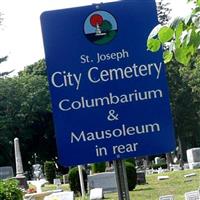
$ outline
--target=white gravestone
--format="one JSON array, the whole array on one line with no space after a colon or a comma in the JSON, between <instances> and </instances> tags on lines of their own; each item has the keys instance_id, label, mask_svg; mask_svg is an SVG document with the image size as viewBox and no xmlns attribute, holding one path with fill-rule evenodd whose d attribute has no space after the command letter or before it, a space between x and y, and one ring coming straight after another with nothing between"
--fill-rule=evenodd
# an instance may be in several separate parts
<instances>
[{"instance_id":1,"label":"white gravestone","mask_svg":"<svg viewBox=\"0 0 200 200\"><path fill-rule=\"evenodd\" d=\"M160 195L159 200L174 200L174 199L173 195L166 195L165 196L161 196Z\"/></svg>"},{"instance_id":2,"label":"white gravestone","mask_svg":"<svg viewBox=\"0 0 200 200\"><path fill-rule=\"evenodd\" d=\"M181 170L181 168L179 164L170 164L170 171L177 171Z\"/></svg>"},{"instance_id":3,"label":"white gravestone","mask_svg":"<svg viewBox=\"0 0 200 200\"><path fill-rule=\"evenodd\" d=\"M188 163L184 163L184 167L183 165L184 170L188 170L189 168L189 164Z\"/></svg>"},{"instance_id":4,"label":"white gravestone","mask_svg":"<svg viewBox=\"0 0 200 200\"><path fill-rule=\"evenodd\" d=\"M88 176L88 180L89 190L96 188L103 188L103 192L116 192L117 190L117 185L116 181L115 172L103 172L105 173L100 173L92 175L90 175Z\"/></svg>"},{"instance_id":5,"label":"white gravestone","mask_svg":"<svg viewBox=\"0 0 200 200\"><path fill-rule=\"evenodd\" d=\"M90 200L102 200L104 196L103 193L103 189L101 188L97 188L90 190Z\"/></svg>"},{"instance_id":6,"label":"white gravestone","mask_svg":"<svg viewBox=\"0 0 200 200\"><path fill-rule=\"evenodd\" d=\"M185 196L185 200L200 200L199 191L195 190L197 191L186 192L184 196Z\"/></svg>"},{"instance_id":7,"label":"white gravestone","mask_svg":"<svg viewBox=\"0 0 200 200\"><path fill-rule=\"evenodd\" d=\"M45 197L44 200L54 200L52 199L61 200L74 200L74 192L70 191L66 192L62 192L54 193Z\"/></svg>"},{"instance_id":8,"label":"white gravestone","mask_svg":"<svg viewBox=\"0 0 200 200\"><path fill-rule=\"evenodd\" d=\"M158 175L157 180L165 180L169 179L169 176L159 176Z\"/></svg>"},{"instance_id":9,"label":"white gravestone","mask_svg":"<svg viewBox=\"0 0 200 200\"><path fill-rule=\"evenodd\" d=\"M195 173L192 173L184 175L185 180L183 181L185 182L189 182L193 180L191 179L195 176L197 176L197 174Z\"/></svg>"},{"instance_id":10,"label":"white gravestone","mask_svg":"<svg viewBox=\"0 0 200 200\"><path fill-rule=\"evenodd\" d=\"M53 184L57 186L57 190L61 184L61 180L59 179L53 179Z\"/></svg>"},{"instance_id":11,"label":"white gravestone","mask_svg":"<svg viewBox=\"0 0 200 200\"><path fill-rule=\"evenodd\" d=\"M192 173L184 175L185 178L196 176L198 175L195 173Z\"/></svg>"},{"instance_id":12,"label":"white gravestone","mask_svg":"<svg viewBox=\"0 0 200 200\"><path fill-rule=\"evenodd\" d=\"M159 164L162 163L162 159L159 157L155 157L154 162L155 160L155 164Z\"/></svg>"},{"instance_id":13,"label":"white gravestone","mask_svg":"<svg viewBox=\"0 0 200 200\"><path fill-rule=\"evenodd\" d=\"M187 158L190 170L191 169L200 168L200 148L191 148L193 149L188 149L186 153L187 153Z\"/></svg>"},{"instance_id":14,"label":"white gravestone","mask_svg":"<svg viewBox=\"0 0 200 200\"><path fill-rule=\"evenodd\" d=\"M16 177L21 177L19 178L23 177L23 178L25 177L24 174L22 161L20 148L19 144L19 140L20 139L16 138L15 137L14 142L15 157L16 169Z\"/></svg>"},{"instance_id":15,"label":"white gravestone","mask_svg":"<svg viewBox=\"0 0 200 200\"><path fill-rule=\"evenodd\" d=\"M16 171L16 178L19 182L19 184L20 188L27 189L28 189L28 186L26 181L26 177L24 175L23 166L22 161L20 148L19 144L19 140L20 139L16 138L14 140L14 151L15 155Z\"/></svg>"}]
</instances>

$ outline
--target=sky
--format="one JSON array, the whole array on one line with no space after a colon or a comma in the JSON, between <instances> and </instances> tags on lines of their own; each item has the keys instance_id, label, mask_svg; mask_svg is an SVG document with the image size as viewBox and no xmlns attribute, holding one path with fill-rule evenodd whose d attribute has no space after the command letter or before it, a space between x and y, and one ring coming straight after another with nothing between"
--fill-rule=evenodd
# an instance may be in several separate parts
<instances>
[{"instance_id":1,"label":"sky","mask_svg":"<svg viewBox=\"0 0 200 200\"><path fill-rule=\"evenodd\" d=\"M13 74L17 74L18 71L23 70L25 66L29 65L34 63L40 59L44 58L44 50L43 46L41 29L40 24L40 16L43 11L74 7L86 5L89 5L93 3L106 2L113 1L111 0L0 0L0 13L3 13L3 21L0 27L0 57L8 56L8 60L0 64L0 72L15 70ZM189 12L189 9L185 2L187 0L170 0L173 8L172 13L173 16L180 16Z\"/></svg>"}]
</instances>

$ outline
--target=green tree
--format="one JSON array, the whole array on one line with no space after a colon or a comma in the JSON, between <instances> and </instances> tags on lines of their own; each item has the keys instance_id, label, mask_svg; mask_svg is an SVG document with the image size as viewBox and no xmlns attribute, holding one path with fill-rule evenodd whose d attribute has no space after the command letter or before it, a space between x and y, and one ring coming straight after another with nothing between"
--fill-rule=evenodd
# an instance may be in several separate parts
<instances>
[{"instance_id":1,"label":"green tree","mask_svg":"<svg viewBox=\"0 0 200 200\"><path fill-rule=\"evenodd\" d=\"M18 88L18 83L16 79L14 77L13 79L9 78L0 78L0 150L2 153L0 154L0 158L1 164L7 164L5 163L13 164L13 154L12 156L13 150L13 140L15 136L17 136L18 131L19 129L19 125L17 124L21 124L18 114L20 107L20 101L21 97L22 97Z\"/></svg>"},{"instance_id":2,"label":"green tree","mask_svg":"<svg viewBox=\"0 0 200 200\"><path fill-rule=\"evenodd\" d=\"M194 100L194 96L191 88L189 84L188 80L184 79L182 73L183 68L181 64L180 64L175 61L171 61L171 62L167 64L167 71L170 91L171 101L171 106L173 115L175 131L176 132L177 144L179 146L182 153L181 159L182 159L186 158L185 151L186 149L194 147L199 145L200 144L199 137L199 130L198 132L199 127L198 123L199 119L198 112L199 109ZM192 72L188 72L187 77L188 75Z\"/></svg>"},{"instance_id":3,"label":"green tree","mask_svg":"<svg viewBox=\"0 0 200 200\"><path fill-rule=\"evenodd\" d=\"M44 169L45 175L46 178L49 183L53 184L53 181L56 177L56 170L55 163L52 161L45 161L44 165Z\"/></svg>"},{"instance_id":4,"label":"green tree","mask_svg":"<svg viewBox=\"0 0 200 200\"><path fill-rule=\"evenodd\" d=\"M40 60L32 65L26 67L24 71L20 72L18 79L22 85L24 98L22 102L21 109L21 115L24 119L26 128L21 132L23 136L26 135L23 139L24 144L26 144L23 149L27 150L27 148L32 149L26 157L26 163L31 158L30 154L37 153L38 157L38 160L42 161L49 160L53 159L57 155L55 141L55 137L54 132L52 115L50 101L47 78L45 71L46 71L46 66L44 60ZM40 145L38 145L38 141L40 141Z\"/></svg>"},{"instance_id":5,"label":"green tree","mask_svg":"<svg viewBox=\"0 0 200 200\"><path fill-rule=\"evenodd\" d=\"M148 39L147 46L148 50L153 51L153 52L157 51L164 45L168 46L168 50L163 52L163 56L165 63L169 63L172 59L174 59L178 62L186 66L192 62L192 58L198 54L199 53L200 37L200 30L199 32L200 25L199 21L200 15L200 4L199 0L195 1L196 0L188 0L189 2L193 2L194 6L195 5L193 9L191 9L191 13L188 17L184 18L180 18L176 19L173 23L164 25L165 26L158 26L153 30Z\"/></svg>"},{"instance_id":6,"label":"green tree","mask_svg":"<svg viewBox=\"0 0 200 200\"><path fill-rule=\"evenodd\" d=\"M185 18L178 18L171 23L163 25L159 25L153 29L149 37L147 43L147 49L153 52L157 52L160 48L165 47L163 53L164 62L167 64L167 69L171 96L171 100L172 108L174 119L177 138L178 143L181 148L181 152L184 153L187 148L195 147L200 145L199 136L200 106L199 108L200 102L199 94L200 88L199 70L200 58L199 52L200 38L200 25L199 21L200 15L200 1L189 0L188 2L192 2L194 6L189 16Z\"/></svg>"},{"instance_id":7,"label":"green tree","mask_svg":"<svg viewBox=\"0 0 200 200\"><path fill-rule=\"evenodd\" d=\"M10 164L14 165L13 160L14 157L13 152L13 141L16 136L20 139L20 145L25 168L28 166L28 161L34 162L33 156L36 152L38 156L38 161L50 160L56 156L55 140L53 127L49 93L47 79L45 72L46 71L44 60L40 60L32 65L26 67L24 71L20 72L18 76L10 78L7 77L0 79L0 147L0 151L5 153L0 155L0 164Z\"/></svg>"},{"instance_id":8,"label":"green tree","mask_svg":"<svg viewBox=\"0 0 200 200\"><path fill-rule=\"evenodd\" d=\"M166 0L159 0L155 1L157 2L157 10L158 20L160 24L164 25L168 23L170 19L170 15L171 9L169 7L170 3L165 1Z\"/></svg>"}]
</instances>

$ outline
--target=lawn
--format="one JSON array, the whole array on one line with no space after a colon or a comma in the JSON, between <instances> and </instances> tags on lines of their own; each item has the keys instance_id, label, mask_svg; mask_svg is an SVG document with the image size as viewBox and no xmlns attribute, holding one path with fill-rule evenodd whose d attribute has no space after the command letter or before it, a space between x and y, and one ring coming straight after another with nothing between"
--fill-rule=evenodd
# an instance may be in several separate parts
<instances>
[{"instance_id":1,"label":"lawn","mask_svg":"<svg viewBox=\"0 0 200 200\"><path fill-rule=\"evenodd\" d=\"M139 185L134 189L135 190L130 192L130 199L133 200L158 200L160 195L166 195L173 194L176 200L183 200L184 198L184 193L189 191L196 190L199 188L200 184L200 170L183 170L185 171L180 171L170 172L162 174L159 174L160 175L165 176L163 175L169 176L169 180L157 180L158 174L148 175L150 176L146 176L147 184L143 185ZM109 194L105 196L110 200L117 200L117 194ZM183 176L186 174L190 174L188 173L196 173L197 175L193 177L186 180L187 179Z\"/></svg>"},{"instance_id":2,"label":"lawn","mask_svg":"<svg viewBox=\"0 0 200 200\"><path fill-rule=\"evenodd\" d=\"M170 172L159 174L155 174L146 176L147 184L143 185L137 185L135 189L134 190L130 192L130 199L133 200L158 200L160 195L164 195L173 194L175 198L175 200L184 200L184 193L189 191L196 190L200 187L200 169L196 170L186 170L180 171ZM105 199L110 200L118 200L118 198L117 193L111 193L109 194L105 194ZM162 176L169 176L169 180L157 180L157 177L161 175ZM196 173L196 175L191 178L186 178L183 176L190 173ZM52 188L52 185L45 185L44 190L54 189L56 188ZM68 190L68 186L64 185L62 186L64 190ZM81 200L81 198L77 196L76 200Z\"/></svg>"}]
</instances>

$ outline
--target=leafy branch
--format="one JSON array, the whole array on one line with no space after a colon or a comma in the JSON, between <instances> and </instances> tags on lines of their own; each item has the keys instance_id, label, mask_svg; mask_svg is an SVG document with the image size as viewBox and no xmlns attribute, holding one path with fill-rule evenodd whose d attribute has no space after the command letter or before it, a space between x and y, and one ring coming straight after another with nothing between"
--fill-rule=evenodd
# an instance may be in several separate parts
<instances>
[{"instance_id":1,"label":"leafy branch","mask_svg":"<svg viewBox=\"0 0 200 200\"><path fill-rule=\"evenodd\" d=\"M150 34L147 43L147 49L153 52L156 52L160 50L160 48L165 47L164 49L163 58L165 63L168 63L174 59L178 62L186 66L191 62L193 56L197 55L199 50L200 42L200 0L187 0L195 4L189 16L185 18L178 18L168 25L159 25L154 28Z\"/></svg>"}]
</instances>

